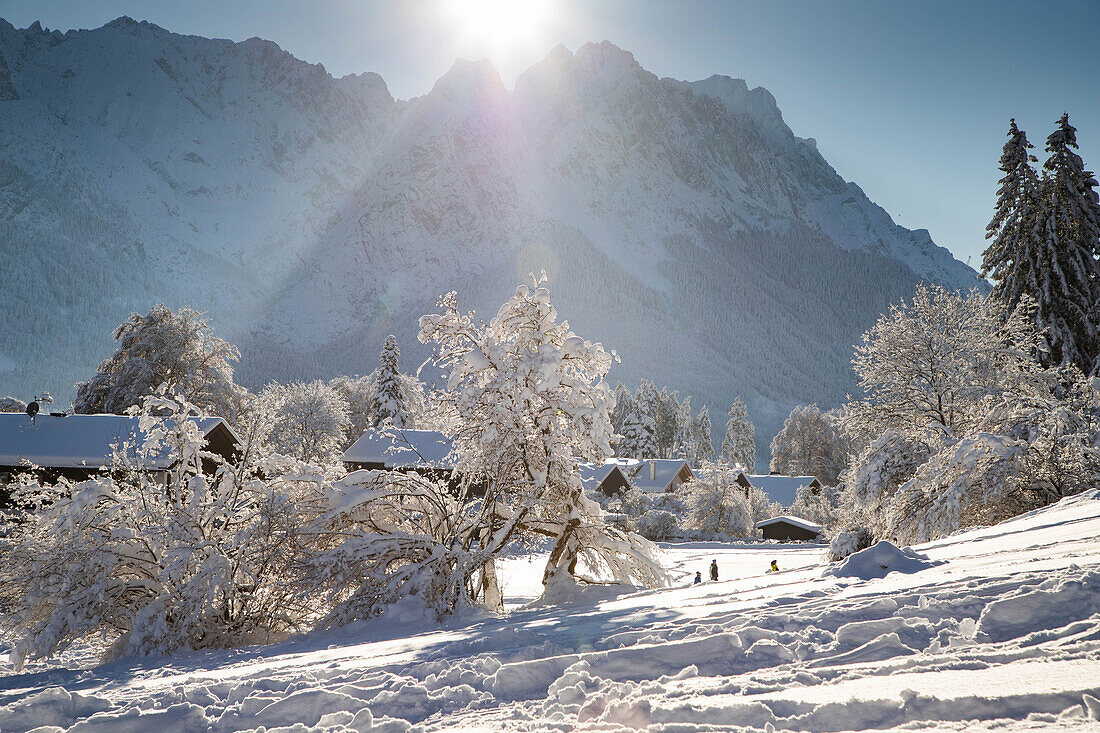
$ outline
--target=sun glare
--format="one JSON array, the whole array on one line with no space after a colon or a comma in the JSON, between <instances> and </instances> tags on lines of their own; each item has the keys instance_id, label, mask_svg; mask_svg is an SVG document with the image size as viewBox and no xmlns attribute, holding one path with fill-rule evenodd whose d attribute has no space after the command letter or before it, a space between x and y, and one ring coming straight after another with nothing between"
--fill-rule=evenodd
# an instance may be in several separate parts
<instances>
[{"instance_id":1,"label":"sun glare","mask_svg":"<svg viewBox=\"0 0 1100 733\"><path fill-rule=\"evenodd\" d=\"M542 41L552 17L552 5L550 0L448 0L446 7L458 40L467 53L481 53L498 63L509 64L529 46Z\"/></svg>"}]
</instances>

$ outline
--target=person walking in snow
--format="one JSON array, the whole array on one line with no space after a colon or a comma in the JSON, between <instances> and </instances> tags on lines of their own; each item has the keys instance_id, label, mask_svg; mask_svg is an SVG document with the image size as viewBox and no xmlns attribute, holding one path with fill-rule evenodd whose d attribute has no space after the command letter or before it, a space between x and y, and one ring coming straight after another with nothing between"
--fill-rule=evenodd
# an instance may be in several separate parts
<instances>
[{"instance_id":1,"label":"person walking in snow","mask_svg":"<svg viewBox=\"0 0 1100 733\"><path fill-rule=\"evenodd\" d=\"M700 584L702 581L701 575L701 571L697 571L694 579L693 584Z\"/></svg>"},{"instance_id":2,"label":"person walking in snow","mask_svg":"<svg viewBox=\"0 0 1100 733\"><path fill-rule=\"evenodd\" d=\"M710 580L714 581L718 581L718 568L716 558L711 562L709 574L710 574Z\"/></svg>"}]
</instances>

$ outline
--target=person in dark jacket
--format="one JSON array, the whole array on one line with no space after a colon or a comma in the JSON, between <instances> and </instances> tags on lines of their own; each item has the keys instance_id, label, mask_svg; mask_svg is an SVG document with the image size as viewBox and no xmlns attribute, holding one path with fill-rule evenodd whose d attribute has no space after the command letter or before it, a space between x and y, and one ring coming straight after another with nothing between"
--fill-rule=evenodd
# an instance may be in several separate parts
<instances>
[{"instance_id":1,"label":"person in dark jacket","mask_svg":"<svg viewBox=\"0 0 1100 733\"><path fill-rule=\"evenodd\" d=\"M694 579L693 584L700 584L702 581L701 572L699 571L698 570Z\"/></svg>"},{"instance_id":2,"label":"person in dark jacket","mask_svg":"<svg viewBox=\"0 0 1100 733\"><path fill-rule=\"evenodd\" d=\"M710 568L710 580L714 581L718 581L718 568L716 559L713 559Z\"/></svg>"}]
</instances>

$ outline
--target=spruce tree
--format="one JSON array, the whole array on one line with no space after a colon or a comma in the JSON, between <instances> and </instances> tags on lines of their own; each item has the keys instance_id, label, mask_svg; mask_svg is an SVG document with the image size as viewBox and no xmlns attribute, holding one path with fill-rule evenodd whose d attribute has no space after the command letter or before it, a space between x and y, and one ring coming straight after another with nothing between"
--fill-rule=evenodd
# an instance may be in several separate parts
<instances>
[{"instance_id":1,"label":"spruce tree","mask_svg":"<svg viewBox=\"0 0 1100 733\"><path fill-rule=\"evenodd\" d=\"M389 335L386 339L380 355L381 367L378 369L371 409L372 424L377 426L387 421L397 427L403 427L406 422L406 409L398 364L400 353L394 335Z\"/></svg>"},{"instance_id":2,"label":"spruce tree","mask_svg":"<svg viewBox=\"0 0 1100 733\"><path fill-rule=\"evenodd\" d=\"M654 420L646 411L637 409L637 405L625 418L621 439L617 447L616 454L622 457L645 459L657 458L656 426Z\"/></svg>"},{"instance_id":3,"label":"spruce tree","mask_svg":"<svg viewBox=\"0 0 1100 733\"><path fill-rule=\"evenodd\" d=\"M696 435L696 443L695 458L696 464L700 464L704 461L712 461L714 457L714 450L711 433L712 427L708 408L704 405L700 409L692 425Z\"/></svg>"},{"instance_id":4,"label":"spruce tree","mask_svg":"<svg viewBox=\"0 0 1100 733\"><path fill-rule=\"evenodd\" d=\"M986 238L993 240L983 254L982 274L995 280L992 296L1004 304L1006 315L1015 308L1024 294L1036 295L1044 267L1043 217L1039 178L1031 163L1037 159L1027 151L1033 147L1023 132L1011 118L1008 136L1000 161L1000 169L1005 175L1000 179L995 214L986 229Z\"/></svg>"},{"instance_id":5,"label":"spruce tree","mask_svg":"<svg viewBox=\"0 0 1100 733\"><path fill-rule=\"evenodd\" d=\"M747 414L747 409L742 400L738 397L734 401L729 412L725 437L721 449L721 459L726 461L733 465L741 467L744 471L751 472L755 463L755 429Z\"/></svg>"},{"instance_id":6,"label":"spruce tree","mask_svg":"<svg viewBox=\"0 0 1100 733\"><path fill-rule=\"evenodd\" d=\"M1094 373L1099 349L1096 309L1100 287L1100 205L1096 189L1097 181L1092 172L1085 170L1082 158L1073 151L1077 148L1076 130L1068 121L1068 115L1064 113L1058 122L1059 127L1047 139L1046 150L1050 155L1045 164L1043 181L1044 207L1043 234L1046 248L1044 264L1048 269L1038 281L1038 291L1033 294L1038 304L1040 325L1048 328L1049 364L1076 364L1087 373Z\"/></svg>"}]
</instances>

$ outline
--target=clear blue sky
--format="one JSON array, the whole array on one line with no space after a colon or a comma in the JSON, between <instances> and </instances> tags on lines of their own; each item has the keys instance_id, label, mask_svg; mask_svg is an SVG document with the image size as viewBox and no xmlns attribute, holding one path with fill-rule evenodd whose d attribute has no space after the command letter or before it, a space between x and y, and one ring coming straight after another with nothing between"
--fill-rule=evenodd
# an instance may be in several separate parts
<instances>
[{"instance_id":1,"label":"clear blue sky","mask_svg":"<svg viewBox=\"0 0 1100 733\"><path fill-rule=\"evenodd\" d=\"M50 29L92 28L124 14L182 33L242 40L255 35L272 40L301 59L322 63L334 76L370 70L381 74L397 98L425 94L457 57L492 59L509 86L517 74L560 42L574 50L586 41L607 39L632 52L643 66L658 75L693 80L721 73L770 89L796 135L816 138L822 152L844 178L856 181L903 226L928 228L937 242L978 264L999 174L996 167L1009 118L1014 116L1039 150L1063 110L1078 129L1081 153L1092 171L1100 167L1100 1L932 0L904 3L863 0L789 2L784 0L646 2L642 0L516 0L507 7L537 6L540 15L526 24L522 16L498 29L473 20L480 7L495 0L312 1L234 0L0 0L0 15L21 28L38 19Z\"/></svg>"}]
</instances>

